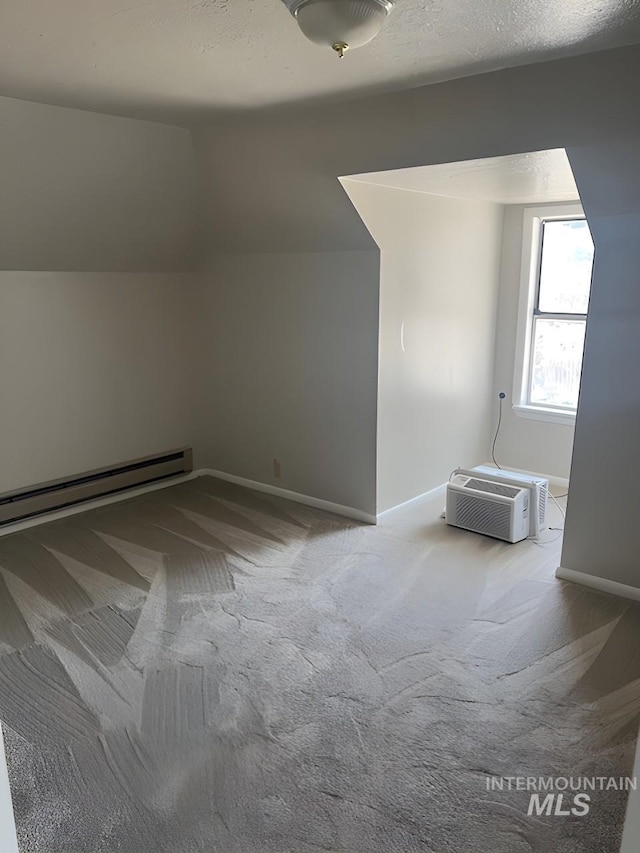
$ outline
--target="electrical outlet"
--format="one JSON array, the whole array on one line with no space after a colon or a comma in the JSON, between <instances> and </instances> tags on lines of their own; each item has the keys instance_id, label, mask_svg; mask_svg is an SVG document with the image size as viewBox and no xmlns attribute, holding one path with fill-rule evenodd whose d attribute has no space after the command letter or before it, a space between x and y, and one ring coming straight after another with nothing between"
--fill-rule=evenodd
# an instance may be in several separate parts
<instances>
[{"instance_id":1,"label":"electrical outlet","mask_svg":"<svg viewBox=\"0 0 640 853\"><path fill-rule=\"evenodd\" d=\"M275 458L273 460L273 468L274 476L277 480L281 478L281 464L279 459Z\"/></svg>"}]
</instances>

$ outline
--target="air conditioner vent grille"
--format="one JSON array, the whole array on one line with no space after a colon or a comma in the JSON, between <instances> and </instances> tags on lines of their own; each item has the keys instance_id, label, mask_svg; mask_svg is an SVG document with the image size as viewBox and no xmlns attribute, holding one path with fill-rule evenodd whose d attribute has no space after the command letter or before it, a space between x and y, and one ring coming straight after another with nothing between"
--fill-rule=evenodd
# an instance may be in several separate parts
<instances>
[{"instance_id":1,"label":"air conditioner vent grille","mask_svg":"<svg viewBox=\"0 0 640 853\"><path fill-rule=\"evenodd\" d=\"M496 482L474 479L470 479L466 484L466 488L472 489L483 492L513 498L518 494L519 490L518 488Z\"/></svg>"},{"instance_id":2,"label":"air conditioner vent grille","mask_svg":"<svg viewBox=\"0 0 640 853\"><path fill-rule=\"evenodd\" d=\"M508 540L510 535L510 527L511 509L510 505L487 500L479 497L455 494L455 513L456 525L473 531L482 533L502 539Z\"/></svg>"},{"instance_id":3,"label":"air conditioner vent grille","mask_svg":"<svg viewBox=\"0 0 640 853\"><path fill-rule=\"evenodd\" d=\"M540 530L544 527L548 497L548 487L542 483L539 490L539 501L538 505L539 523Z\"/></svg>"}]
</instances>

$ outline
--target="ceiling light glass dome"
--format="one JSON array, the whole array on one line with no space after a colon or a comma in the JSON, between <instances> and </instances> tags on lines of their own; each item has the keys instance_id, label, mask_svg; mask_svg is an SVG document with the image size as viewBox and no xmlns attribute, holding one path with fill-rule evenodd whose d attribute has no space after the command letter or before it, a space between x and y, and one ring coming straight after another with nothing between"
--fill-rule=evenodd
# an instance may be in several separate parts
<instances>
[{"instance_id":1,"label":"ceiling light glass dome","mask_svg":"<svg viewBox=\"0 0 640 853\"><path fill-rule=\"evenodd\" d=\"M315 44L331 47L342 56L347 49L360 47L370 42L380 31L393 5L392 0L284 0L297 22L304 35Z\"/></svg>"}]
</instances>

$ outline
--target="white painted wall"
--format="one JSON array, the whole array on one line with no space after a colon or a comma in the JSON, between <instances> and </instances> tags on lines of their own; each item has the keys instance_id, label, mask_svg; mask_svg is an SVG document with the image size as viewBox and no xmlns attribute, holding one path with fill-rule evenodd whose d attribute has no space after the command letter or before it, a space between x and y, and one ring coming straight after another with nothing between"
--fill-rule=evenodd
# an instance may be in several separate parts
<instances>
[{"instance_id":1,"label":"white painted wall","mask_svg":"<svg viewBox=\"0 0 640 853\"><path fill-rule=\"evenodd\" d=\"M347 192L381 249L379 382L378 389L377 503L379 513L406 501L446 481L453 467L477 465L486 458L493 384L496 309L502 229L502 207L488 202L442 197L342 179Z\"/></svg>"},{"instance_id":2,"label":"white painted wall","mask_svg":"<svg viewBox=\"0 0 640 853\"><path fill-rule=\"evenodd\" d=\"M212 258L201 278L201 359L204 369L199 422L205 426L200 465L375 514L376 402L379 252L218 255ZM281 459L281 479L274 478L273 457Z\"/></svg>"},{"instance_id":3,"label":"white painted wall","mask_svg":"<svg viewBox=\"0 0 640 853\"><path fill-rule=\"evenodd\" d=\"M569 477L574 434L574 426L539 421L518 417L512 409L512 394L516 356L516 336L521 279L521 271L524 205L507 205L505 209L501 259L496 341L494 393L492 407L493 429L497 425L499 392L504 391L507 395L503 405L502 423L496 449L496 457L501 466L525 470L565 479Z\"/></svg>"},{"instance_id":4,"label":"white painted wall","mask_svg":"<svg viewBox=\"0 0 640 853\"><path fill-rule=\"evenodd\" d=\"M192 383L193 365L198 361L193 342L194 291L192 278L171 274L0 272L0 493L191 443L194 435L193 402L197 392Z\"/></svg>"},{"instance_id":5,"label":"white painted wall","mask_svg":"<svg viewBox=\"0 0 640 853\"><path fill-rule=\"evenodd\" d=\"M194 231L194 163L190 132L185 129L0 97L0 269L22 270L133 271L181 271L193 267Z\"/></svg>"}]
</instances>

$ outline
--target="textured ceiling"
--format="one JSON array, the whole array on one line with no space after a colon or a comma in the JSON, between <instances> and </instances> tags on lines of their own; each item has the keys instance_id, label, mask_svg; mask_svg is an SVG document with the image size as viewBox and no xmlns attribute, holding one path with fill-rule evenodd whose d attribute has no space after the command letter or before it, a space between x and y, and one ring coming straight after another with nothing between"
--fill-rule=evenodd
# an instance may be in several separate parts
<instances>
[{"instance_id":1,"label":"textured ceiling","mask_svg":"<svg viewBox=\"0 0 640 853\"><path fill-rule=\"evenodd\" d=\"M306 42L282 0L26 0L2 0L0 7L0 95L116 113L180 120L216 111L239 110L318 98L333 98L416 85L551 58L640 42L640 4L633 0L399 0L381 35L371 44L339 60L333 53Z\"/></svg>"},{"instance_id":2,"label":"textured ceiling","mask_svg":"<svg viewBox=\"0 0 640 853\"><path fill-rule=\"evenodd\" d=\"M564 148L545 151L390 171L349 176L350 180L443 196L491 201L500 204L539 204L580 199L571 167Z\"/></svg>"}]
</instances>

